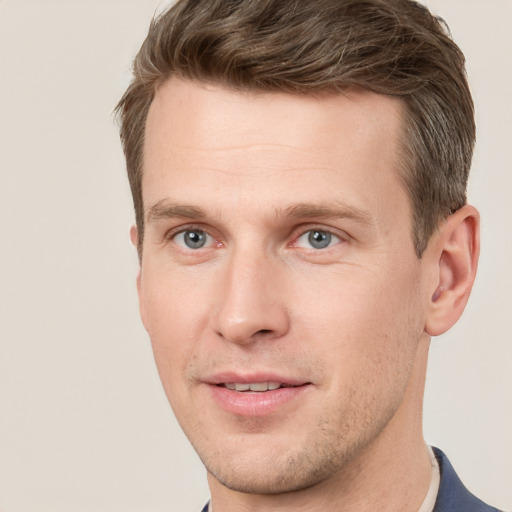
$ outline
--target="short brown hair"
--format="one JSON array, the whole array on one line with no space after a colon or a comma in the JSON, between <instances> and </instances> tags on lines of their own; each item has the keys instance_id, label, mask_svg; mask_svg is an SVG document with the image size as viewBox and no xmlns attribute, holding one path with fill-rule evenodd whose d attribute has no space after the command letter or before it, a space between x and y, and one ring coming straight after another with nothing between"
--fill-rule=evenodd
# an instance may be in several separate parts
<instances>
[{"instance_id":1,"label":"short brown hair","mask_svg":"<svg viewBox=\"0 0 512 512\"><path fill-rule=\"evenodd\" d=\"M122 125L120 130L139 231L139 255L144 231L144 210L142 196L143 152L146 117L157 88L171 76L218 84L234 90L281 91L293 94L305 94L361 88L377 93L401 98L405 106L402 167L399 171L410 196L413 212L413 238L417 255L421 256L440 220L466 203L466 187L475 139L473 104L466 77L464 55L450 37L445 23L415 1L406 0L180 0L152 21L148 35L135 59L133 80L116 108Z\"/></svg>"}]
</instances>

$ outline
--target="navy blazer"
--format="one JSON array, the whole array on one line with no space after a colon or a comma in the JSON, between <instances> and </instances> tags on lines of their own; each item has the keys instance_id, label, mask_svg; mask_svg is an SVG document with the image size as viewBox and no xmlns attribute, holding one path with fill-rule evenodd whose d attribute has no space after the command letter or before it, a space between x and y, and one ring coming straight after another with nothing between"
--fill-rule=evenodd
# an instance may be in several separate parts
<instances>
[{"instance_id":1,"label":"navy blazer","mask_svg":"<svg viewBox=\"0 0 512 512\"><path fill-rule=\"evenodd\" d=\"M434 509L434 512L500 512L499 510L486 504L469 492L457 475L453 467L446 456L439 448L432 447L438 461L440 469L441 477L439 490Z\"/></svg>"},{"instance_id":2,"label":"navy blazer","mask_svg":"<svg viewBox=\"0 0 512 512\"><path fill-rule=\"evenodd\" d=\"M441 475L439 491L433 512L500 512L499 510L486 504L471 494L460 480L451 464L445 454L437 448L432 447L438 461ZM208 504L203 508L202 512L207 512L208 508Z\"/></svg>"}]
</instances>

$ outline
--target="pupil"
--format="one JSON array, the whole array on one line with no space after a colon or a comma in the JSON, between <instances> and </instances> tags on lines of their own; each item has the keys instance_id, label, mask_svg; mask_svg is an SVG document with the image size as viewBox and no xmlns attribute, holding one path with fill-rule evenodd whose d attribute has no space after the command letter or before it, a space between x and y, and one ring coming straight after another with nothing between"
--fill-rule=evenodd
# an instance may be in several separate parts
<instances>
[{"instance_id":1,"label":"pupil","mask_svg":"<svg viewBox=\"0 0 512 512\"><path fill-rule=\"evenodd\" d=\"M321 249L326 247L330 244L332 237L330 233L322 231L313 231L308 235L309 242L314 248Z\"/></svg>"},{"instance_id":2,"label":"pupil","mask_svg":"<svg viewBox=\"0 0 512 512\"><path fill-rule=\"evenodd\" d=\"M205 243L206 238L204 233L200 231L186 231L184 239L186 245L190 248L198 248L202 247Z\"/></svg>"}]
</instances>

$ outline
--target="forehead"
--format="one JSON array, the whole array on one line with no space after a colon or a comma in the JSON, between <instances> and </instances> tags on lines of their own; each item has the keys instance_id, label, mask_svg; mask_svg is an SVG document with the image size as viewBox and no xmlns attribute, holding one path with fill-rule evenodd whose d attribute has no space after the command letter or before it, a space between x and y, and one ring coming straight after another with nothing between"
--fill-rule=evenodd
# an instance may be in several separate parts
<instances>
[{"instance_id":1,"label":"forehead","mask_svg":"<svg viewBox=\"0 0 512 512\"><path fill-rule=\"evenodd\" d=\"M361 207L356 203L383 202L382 187L395 188L402 186L397 173L402 125L402 103L396 99L364 91L306 96L276 93L235 92L215 85L194 83L173 77L159 88L148 113L145 135L143 189L145 209L179 191L193 198L202 185L215 189L229 187L234 195L250 197L250 191L255 189L261 197L260 181L265 179L267 196L275 192L276 202L286 197L292 202L329 200L334 186L340 199L350 206ZM253 199L255 204L260 201L255 192ZM297 180L306 186L296 187Z\"/></svg>"},{"instance_id":2,"label":"forehead","mask_svg":"<svg viewBox=\"0 0 512 512\"><path fill-rule=\"evenodd\" d=\"M158 88L148 114L146 124L146 139L155 139L156 143L160 142L158 135L164 136L166 145L170 144L184 149L190 147L191 135L200 135L202 139L193 142L200 142L204 149L220 149L228 144L243 146L255 143L286 144L293 140L295 144L303 144L305 149L311 147L327 149L338 144L340 131L347 126L351 129L343 134L346 138L363 143L370 137L385 137L392 138L399 135L402 121L402 102L398 99L361 90L310 95L294 95L286 93L272 92L233 91L217 85L193 82L172 77ZM231 130L234 125L237 129Z\"/></svg>"}]
</instances>

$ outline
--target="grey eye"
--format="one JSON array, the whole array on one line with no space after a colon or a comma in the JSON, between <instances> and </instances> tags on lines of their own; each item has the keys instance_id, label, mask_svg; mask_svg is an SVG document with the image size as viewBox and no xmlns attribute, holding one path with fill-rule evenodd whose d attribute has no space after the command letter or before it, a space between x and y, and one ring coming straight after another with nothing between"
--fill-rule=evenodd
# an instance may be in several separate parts
<instances>
[{"instance_id":1,"label":"grey eye","mask_svg":"<svg viewBox=\"0 0 512 512\"><path fill-rule=\"evenodd\" d=\"M317 230L313 230L308 233L308 241L311 246L316 249L322 249L327 247L331 244L332 236L329 232Z\"/></svg>"},{"instance_id":2,"label":"grey eye","mask_svg":"<svg viewBox=\"0 0 512 512\"><path fill-rule=\"evenodd\" d=\"M186 248L191 249L198 249L202 248L206 245L209 240L209 235L203 231L199 230L188 230L177 234L175 237L175 242L179 245Z\"/></svg>"}]
</instances>

